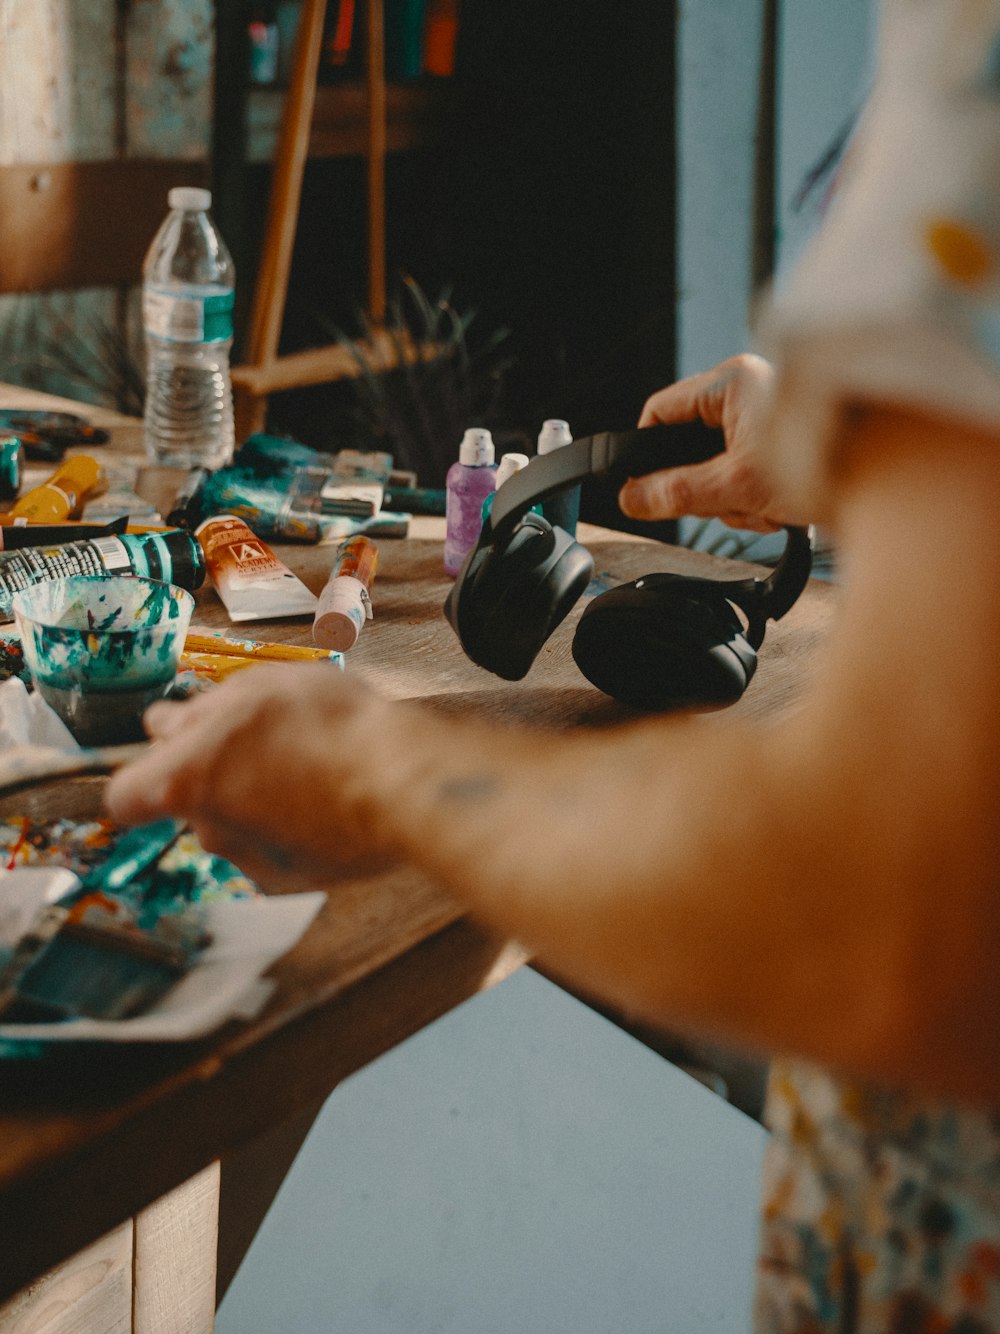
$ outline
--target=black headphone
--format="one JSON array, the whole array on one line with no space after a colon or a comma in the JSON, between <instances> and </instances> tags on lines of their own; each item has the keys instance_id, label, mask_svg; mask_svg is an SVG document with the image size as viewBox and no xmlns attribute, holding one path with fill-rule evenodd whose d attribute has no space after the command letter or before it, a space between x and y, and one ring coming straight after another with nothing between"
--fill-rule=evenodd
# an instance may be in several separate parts
<instances>
[{"instance_id":1,"label":"black headphone","mask_svg":"<svg viewBox=\"0 0 1000 1334\"><path fill-rule=\"evenodd\" d=\"M586 548L531 509L540 502L588 478L606 479L617 489L629 478L672 466L705 461L724 449L723 433L699 422L588 436L533 460L498 490L475 547L467 557L443 608L469 659L507 680L523 679L543 645L585 591L594 572L594 560ZM766 579L714 580L656 572L598 595L580 617L572 645L573 657L585 676L602 691L632 707L651 711L737 701L753 677L767 620L783 617L805 587L811 570L811 543L805 529L789 527L780 562Z\"/></svg>"}]
</instances>

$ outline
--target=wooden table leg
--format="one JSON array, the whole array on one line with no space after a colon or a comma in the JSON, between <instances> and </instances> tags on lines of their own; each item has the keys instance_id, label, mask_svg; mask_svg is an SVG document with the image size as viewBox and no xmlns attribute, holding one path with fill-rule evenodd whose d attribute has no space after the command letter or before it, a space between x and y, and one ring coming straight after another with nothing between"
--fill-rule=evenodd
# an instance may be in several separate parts
<instances>
[{"instance_id":1,"label":"wooden table leg","mask_svg":"<svg viewBox=\"0 0 1000 1334\"><path fill-rule=\"evenodd\" d=\"M216 1258L220 1167L216 1162L136 1216L37 1280L0 1308L0 1334L211 1334L214 1326Z\"/></svg>"},{"instance_id":2,"label":"wooden table leg","mask_svg":"<svg viewBox=\"0 0 1000 1334\"><path fill-rule=\"evenodd\" d=\"M217 1161L142 1212L134 1219L134 1263L133 1334L211 1334L214 1326L220 1166Z\"/></svg>"},{"instance_id":3,"label":"wooden table leg","mask_svg":"<svg viewBox=\"0 0 1000 1334\"><path fill-rule=\"evenodd\" d=\"M130 1220L30 1285L0 1308L0 1334L26 1334L31 1331L47 1334L132 1334L132 1288L133 1224Z\"/></svg>"}]
</instances>

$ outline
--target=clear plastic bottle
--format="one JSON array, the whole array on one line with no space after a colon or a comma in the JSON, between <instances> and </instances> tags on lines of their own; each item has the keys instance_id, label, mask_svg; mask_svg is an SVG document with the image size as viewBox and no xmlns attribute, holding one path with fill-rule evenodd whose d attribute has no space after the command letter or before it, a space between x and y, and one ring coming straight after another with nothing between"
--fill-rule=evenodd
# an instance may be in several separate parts
<instances>
[{"instance_id":1,"label":"clear plastic bottle","mask_svg":"<svg viewBox=\"0 0 1000 1334\"><path fill-rule=\"evenodd\" d=\"M575 537L579 516L581 493L579 485L549 496L542 504L542 513L549 523L566 531L571 537ZM560 419L549 419L544 421L537 442L538 455L545 455L572 443L573 438L567 422Z\"/></svg>"},{"instance_id":2,"label":"clear plastic bottle","mask_svg":"<svg viewBox=\"0 0 1000 1334\"><path fill-rule=\"evenodd\" d=\"M233 334L234 268L227 249L209 214L211 192L191 187L175 187L168 194L170 212L154 237L144 262L143 313L147 358L147 387L144 426L146 452L152 460L165 466L217 468L230 461L234 449L234 429L229 357Z\"/></svg>"},{"instance_id":3,"label":"clear plastic bottle","mask_svg":"<svg viewBox=\"0 0 1000 1334\"><path fill-rule=\"evenodd\" d=\"M496 487L495 449L491 434L487 429L471 428L465 431L460 447L459 458L449 469L446 479L446 537L444 547L444 569L453 576L457 575L467 555L478 539L482 525L482 510L485 499Z\"/></svg>"}]
</instances>

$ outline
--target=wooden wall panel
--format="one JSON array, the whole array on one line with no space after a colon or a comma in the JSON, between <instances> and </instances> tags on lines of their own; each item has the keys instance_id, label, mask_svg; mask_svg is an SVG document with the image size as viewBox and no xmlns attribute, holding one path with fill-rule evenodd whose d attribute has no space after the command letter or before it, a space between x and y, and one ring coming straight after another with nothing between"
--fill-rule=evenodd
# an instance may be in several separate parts
<instances>
[{"instance_id":1,"label":"wooden wall panel","mask_svg":"<svg viewBox=\"0 0 1000 1334\"><path fill-rule=\"evenodd\" d=\"M204 185L208 181L205 162L122 160L0 168L0 216L3 220L4 245L0 247L0 292L35 292L99 286L131 286L139 281L143 256L153 235L165 215L167 191L175 184Z\"/></svg>"}]
</instances>

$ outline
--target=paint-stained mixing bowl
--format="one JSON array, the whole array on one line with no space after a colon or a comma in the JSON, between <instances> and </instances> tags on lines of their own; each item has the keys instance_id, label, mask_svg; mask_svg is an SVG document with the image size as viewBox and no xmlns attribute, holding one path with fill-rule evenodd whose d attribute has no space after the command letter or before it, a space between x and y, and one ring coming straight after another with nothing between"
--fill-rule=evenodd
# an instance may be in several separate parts
<instances>
[{"instance_id":1,"label":"paint-stained mixing bowl","mask_svg":"<svg viewBox=\"0 0 1000 1334\"><path fill-rule=\"evenodd\" d=\"M191 594L171 584L141 578L99 575L70 577L36 584L13 595L13 612L22 640L25 659L35 686L83 746L113 744L143 738L142 715L149 704L167 694L176 676L178 663L194 606Z\"/></svg>"}]
</instances>

